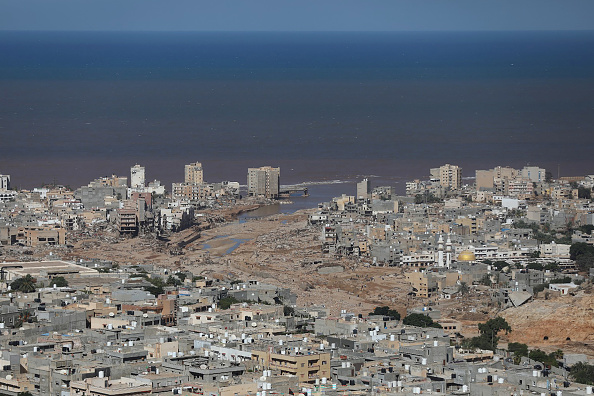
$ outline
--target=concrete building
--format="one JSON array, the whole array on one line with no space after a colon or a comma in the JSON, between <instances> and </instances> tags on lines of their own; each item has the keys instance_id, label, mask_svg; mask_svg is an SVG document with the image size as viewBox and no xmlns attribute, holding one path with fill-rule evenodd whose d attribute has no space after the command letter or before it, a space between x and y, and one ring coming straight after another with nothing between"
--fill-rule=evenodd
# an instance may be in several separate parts
<instances>
[{"instance_id":1,"label":"concrete building","mask_svg":"<svg viewBox=\"0 0 594 396\"><path fill-rule=\"evenodd\" d=\"M529 180L536 183L544 182L546 178L546 171L545 169L533 166L525 166L521 171L521 177Z\"/></svg>"},{"instance_id":2,"label":"concrete building","mask_svg":"<svg viewBox=\"0 0 594 396\"><path fill-rule=\"evenodd\" d=\"M185 164L184 175L184 182L188 184L199 184L204 183L202 163L196 162L186 165Z\"/></svg>"},{"instance_id":3,"label":"concrete building","mask_svg":"<svg viewBox=\"0 0 594 396\"><path fill-rule=\"evenodd\" d=\"M44 245L65 245L65 238L66 232L64 228L45 226L47 227L26 227L24 230L25 242L26 246L33 247Z\"/></svg>"},{"instance_id":4,"label":"concrete building","mask_svg":"<svg viewBox=\"0 0 594 396\"><path fill-rule=\"evenodd\" d=\"M454 165L447 164L439 167L439 175L440 185L444 187L449 188L453 190L457 190L461 188L462 180L462 168L458 166Z\"/></svg>"},{"instance_id":5,"label":"concrete building","mask_svg":"<svg viewBox=\"0 0 594 396\"><path fill-rule=\"evenodd\" d=\"M132 167L131 168L131 188L141 188L145 187L145 168L137 164Z\"/></svg>"},{"instance_id":6,"label":"concrete building","mask_svg":"<svg viewBox=\"0 0 594 396\"><path fill-rule=\"evenodd\" d=\"M252 350L252 358L255 364L262 368L279 370L280 375L292 375L297 377L300 382L314 383L317 380L330 377L330 365L331 353L316 353L312 352L308 354L292 352L290 348L280 348L279 352L267 350L265 351Z\"/></svg>"},{"instance_id":7,"label":"concrete building","mask_svg":"<svg viewBox=\"0 0 594 396\"><path fill-rule=\"evenodd\" d=\"M142 381L132 378L123 377L116 380L111 380L100 375L98 378L88 378L81 381L75 381L70 384L70 395L99 396L116 395L129 396L150 394L152 391L152 384L148 381Z\"/></svg>"},{"instance_id":8,"label":"concrete building","mask_svg":"<svg viewBox=\"0 0 594 396\"><path fill-rule=\"evenodd\" d=\"M370 198L371 188L371 183L369 179L365 178L360 182L357 183L357 190L356 195L357 199L362 199L366 200Z\"/></svg>"},{"instance_id":9,"label":"concrete building","mask_svg":"<svg viewBox=\"0 0 594 396\"><path fill-rule=\"evenodd\" d=\"M13 262L3 263L4 269L2 270L3 279L10 281L29 275L35 278L43 277L51 279L58 276L67 277L77 277L94 276L100 273L97 270L68 262L55 260L55 261L23 262Z\"/></svg>"},{"instance_id":10,"label":"concrete building","mask_svg":"<svg viewBox=\"0 0 594 396\"><path fill-rule=\"evenodd\" d=\"M124 206L122 208L118 208L116 212L116 224L118 231L122 234L137 234L139 230L139 221L136 203L133 201L129 200L124 202Z\"/></svg>"},{"instance_id":11,"label":"concrete building","mask_svg":"<svg viewBox=\"0 0 594 396\"><path fill-rule=\"evenodd\" d=\"M213 185L209 184L202 183L198 184L194 183L172 183L172 197L177 200L181 200L183 199L191 201L200 201L213 196L214 192Z\"/></svg>"},{"instance_id":12,"label":"concrete building","mask_svg":"<svg viewBox=\"0 0 594 396\"><path fill-rule=\"evenodd\" d=\"M503 183L507 180L511 180L517 178L521 172L513 168L498 166L489 170L476 170L476 178L475 182L477 191L486 190L493 190L497 192L503 192Z\"/></svg>"},{"instance_id":13,"label":"concrete building","mask_svg":"<svg viewBox=\"0 0 594 396\"><path fill-rule=\"evenodd\" d=\"M10 175L4 175L0 174L0 190L6 190L10 189Z\"/></svg>"},{"instance_id":14,"label":"concrete building","mask_svg":"<svg viewBox=\"0 0 594 396\"><path fill-rule=\"evenodd\" d=\"M278 198L279 194L280 180L280 168L275 168L268 166L257 168L249 168L247 180L248 188L248 195L253 196L263 196L266 198Z\"/></svg>"}]
</instances>

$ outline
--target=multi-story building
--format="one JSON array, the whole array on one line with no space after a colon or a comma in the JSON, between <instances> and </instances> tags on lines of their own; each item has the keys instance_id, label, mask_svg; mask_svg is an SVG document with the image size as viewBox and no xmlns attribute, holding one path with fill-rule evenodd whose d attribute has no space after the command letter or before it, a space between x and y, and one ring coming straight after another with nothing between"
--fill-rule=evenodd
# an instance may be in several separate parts
<instances>
[{"instance_id":1,"label":"multi-story building","mask_svg":"<svg viewBox=\"0 0 594 396\"><path fill-rule=\"evenodd\" d=\"M528 179L520 178L516 179L507 180L505 184L505 191L506 195L513 196L532 196L534 189L533 182Z\"/></svg>"},{"instance_id":2,"label":"multi-story building","mask_svg":"<svg viewBox=\"0 0 594 396\"><path fill-rule=\"evenodd\" d=\"M307 354L291 352L291 349L282 349L279 354L270 350L262 351L252 350L252 359L255 364L263 368L270 369L279 370L281 375L292 375L297 377L300 382L314 383L317 380L330 377L330 365L331 353L316 353L312 351Z\"/></svg>"},{"instance_id":3,"label":"multi-story building","mask_svg":"<svg viewBox=\"0 0 594 396\"><path fill-rule=\"evenodd\" d=\"M172 197L175 199L185 199L191 201L197 201L205 199L213 195L213 187L211 184L207 184L201 183L202 184L188 183L172 183Z\"/></svg>"},{"instance_id":4,"label":"multi-story building","mask_svg":"<svg viewBox=\"0 0 594 396\"><path fill-rule=\"evenodd\" d=\"M521 177L529 180L536 183L543 182L546 180L546 171L545 169L533 166L525 166L521 171Z\"/></svg>"},{"instance_id":5,"label":"multi-story building","mask_svg":"<svg viewBox=\"0 0 594 396\"><path fill-rule=\"evenodd\" d=\"M458 166L454 165L447 164L439 167L439 173L440 185L454 190L457 190L461 188L462 176L462 168Z\"/></svg>"},{"instance_id":6,"label":"multi-story building","mask_svg":"<svg viewBox=\"0 0 594 396\"><path fill-rule=\"evenodd\" d=\"M116 210L116 225L118 229L121 234L137 234L139 228L138 213L137 209L136 202L129 200L131 201L124 201L124 206Z\"/></svg>"},{"instance_id":7,"label":"multi-story building","mask_svg":"<svg viewBox=\"0 0 594 396\"><path fill-rule=\"evenodd\" d=\"M0 174L0 190L6 190L10 189L10 175L4 175Z\"/></svg>"},{"instance_id":8,"label":"multi-story building","mask_svg":"<svg viewBox=\"0 0 594 396\"><path fill-rule=\"evenodd\" d=\"M263 196L267 198L278 198L280 185L280 168L275 168L268 166L257 168L249 168L247 180L248 188L248 194L251 196Z\"/></svg>"},{"instance_id":9,"label":"multi-story building","mask_svg":"<svg viewBox=\"0 0 594 396\"><path fill-rule=\"evenodd\" d=\"M369 199L370 194L371 190L371 184L369 180L370 179L365 178L360 182L357 183L357 191L356 195L357 199L365 199L365 200Z\"/></svg>"},{"instance_id":10,"label":"multi-story building","mask_svg":"<svg viewBox=\"0 0 594 396\"><path fill-rule=\"evenodd\" d=\"M196 162L186 165L185 164L184 173L184 182L188 184L202 184L204 181L202 163Z\"/></svg>"},{"instance_id":11,"label":"multi-story building","mask_svg":"<svg viewBox=\"0 0 594 396\"><path fill-rule=\"evenodd\" d=\"M42 245L65 245L65 235L66 233L64 228L54 227L25 227L24 232L26 246L35 247Z\"/></svg>"},{"instance_id":12,"label":"multi-story building","mask_svg":"<svg viewBox=\"0 0 594 396\"><path fill-rule=\"evenodd\" d=\"M132 167L131 168L131 188L143 188L145 185L145 168L137 164Z\"/></svg>"},{"instance_id":13,"label":"multi-story building","mask_svg":"<svg viewBox=\"0 0 594 396\"><path fill-rule=\"evenodd\" d=\"M478 191L483 190L491 190L493 189L498 192L503 192L503 186L506 180L514 179L518 177L520 173L518 170L508 167L497 166L489 170L476 170L476 187Z\"/></svg>"}]
</instances>

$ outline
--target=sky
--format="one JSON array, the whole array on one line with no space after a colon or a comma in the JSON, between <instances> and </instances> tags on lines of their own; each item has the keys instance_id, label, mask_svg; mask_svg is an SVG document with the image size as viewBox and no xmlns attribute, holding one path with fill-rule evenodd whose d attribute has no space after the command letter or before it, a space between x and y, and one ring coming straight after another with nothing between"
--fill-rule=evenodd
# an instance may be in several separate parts
<instances>
[{"instance_id":1,"label":"sky","mask_svg":"<svg viewBox=\"0 0 594 396\"><path fill-rule=\"evenodd\" d=\"M120 31L371 31L463 31L500 30L594 30L594 0L350 0L72 0L0 0L0 30L63 30Z\"/></svg>"}]
</instances>

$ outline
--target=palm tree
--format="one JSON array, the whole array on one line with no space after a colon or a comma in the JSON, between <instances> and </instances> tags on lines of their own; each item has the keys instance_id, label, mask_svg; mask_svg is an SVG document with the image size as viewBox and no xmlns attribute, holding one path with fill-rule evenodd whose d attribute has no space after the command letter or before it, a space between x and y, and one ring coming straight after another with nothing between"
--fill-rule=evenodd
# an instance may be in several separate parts
<instances>
[{"instance_id":1,"label":"palm tree","mask_svg":"<svg viewBox=\"0 0 594 396\"><path fill-rule=\"evenodd\" d=\"M29 274L12 282L10 286L13 290L20 291L24 293L34 292L36 289L35 285L36 279Z\"/></svg>"}]
</instances>

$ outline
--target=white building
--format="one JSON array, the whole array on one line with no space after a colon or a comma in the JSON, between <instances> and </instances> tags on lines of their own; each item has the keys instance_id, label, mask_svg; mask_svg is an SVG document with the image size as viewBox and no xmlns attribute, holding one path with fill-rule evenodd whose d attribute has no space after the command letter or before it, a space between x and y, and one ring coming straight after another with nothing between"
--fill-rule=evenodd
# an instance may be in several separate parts
<instances>
[{"instance_id":1,"label":"white building","mask_svg":"<svg viewBox=\"0 0 594 396\"><path fill-rule=\"evenodd\" d=\"M0 190L6 190L10 189L10 175L4 175L0 174Z\"/></svg>"},{"instance_id":2,"label":"white building","mask_svg":"<svg viewBox=\"0 0 594 396\"><path fill-rule=\"evenodd\" d=\"M145 186L145 168L137 164L132 167L131 168L131 188L144 188Z\"/></svg>"}]
</instances>

